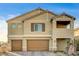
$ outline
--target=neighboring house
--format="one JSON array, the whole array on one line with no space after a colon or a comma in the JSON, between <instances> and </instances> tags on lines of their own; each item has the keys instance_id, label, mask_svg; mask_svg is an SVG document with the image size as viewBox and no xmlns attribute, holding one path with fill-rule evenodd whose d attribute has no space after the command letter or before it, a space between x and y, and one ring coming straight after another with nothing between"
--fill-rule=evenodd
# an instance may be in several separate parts
<instances>
[{"instance_id":1,"label":"neighboring house","mask_svg":"<svg viewBox=\"0 0 79 59\"><path fill-rule=\"evenodd\" d=\"M9 49L11 51L64 51L67 46L68 42L73 42L74 38L74 31L73 33L74 26L74 22L75 18L71 16L66 14L67 13L63 13L59 15L57 15L52 12L51 12L40 8L36 9L32 11L22 15L14 18L12 19L7 21L8 23L8 33Z\"/></svg>"},{"instance_id":2,"label":"neighboring house","mask_svg":"<svg viewBox=\"0 0 79 59\"><path fill-rule=\"evenodd\" d=\"M79 28L76 28L74 31L75 43L77 48L75 49L79 51Z\"/></svg>"},{"instance_id":3,"label":"neighboring house","mask_svg":"<svg viewBox=\"0 0 79 59\"><path fill-rule=\"evenodd\" d=\"M79 40L79 28L77 28L74 30L74 34L75 40Z\"/></svg>"}]
</instances>

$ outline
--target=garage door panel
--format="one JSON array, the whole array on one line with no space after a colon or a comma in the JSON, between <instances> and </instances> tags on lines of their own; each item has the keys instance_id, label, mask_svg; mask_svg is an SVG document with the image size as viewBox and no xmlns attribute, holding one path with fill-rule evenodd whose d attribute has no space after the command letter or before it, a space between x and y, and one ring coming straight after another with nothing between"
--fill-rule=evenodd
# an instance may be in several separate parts
<instances>
[{"instance_id":1,"label":"garage door panel","mask_svg":"<svg viewBox=\"0 0 79 59\"><path fill-rule=\"evenodd\" d=\"M49 43L48 42L50 41L46 40L28 40L28 45L27 43L28 47L28 51L47 51L49 46L48 47Z\"/></svg>"},{"instance_id":2,"label":"garage door panel","mask_svg":"<svg viewBox=\"0 0 79 59\"><path fill-rule=\"evenodd\" d=\"M22 40L13 40L11 41L12 43L12 51L22 51Z\"/></svg>"}]
</instances>

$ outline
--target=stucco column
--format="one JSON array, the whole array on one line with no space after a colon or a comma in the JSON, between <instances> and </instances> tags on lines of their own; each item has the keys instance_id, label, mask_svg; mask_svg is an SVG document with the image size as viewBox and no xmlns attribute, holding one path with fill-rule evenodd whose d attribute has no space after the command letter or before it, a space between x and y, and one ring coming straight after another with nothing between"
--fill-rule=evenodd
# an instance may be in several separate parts
<instances>
[{"instance_id":1,"label":"stucco column","mask_svg":"<svg viewBox=\"0 0 79 59\"><path fill-rule=\"evenodd\" d=\"M71 29L72 33L71 43L74 43L74 20L72 20L70 24Z\"/></svg>"},{"instance_id":2,"label":"stucco column","mask_svg":"<svg viewBox=\"0 0 79 59\"><path fill-rule=\"evenodd\" d=\"M52 39L50 39L49 42L49 51L52 51Z\"/></svg>"},{"instance_id":3,"label":"stucco column","mask_svg":"<svg viewBox=\"0 0 79 59\"><path fill-rule=\"evenodd\" d=\"M52 50L55 51L57 51L57 42L56 38L53 38L52 42L53 42L52 46Z\"/></svg>"},{"instance_id":4,"label":"stucco column","mask_svg":"<svg viewBox=\"0 0 79 59\"><path fill-rule=\"evenodd\" d=\"M56 27L56 21L54 19L52 22L52 51L56 51L57 49L57 42L55 33Z\"/></svg>"},{"instance_id":5,"label":"stucco column","mask_svg":"<svg viewBox=\"0 0 79 59\"><path fill-rule=\"evenodd\" d=\"M71 29L74 29L74 21L73 19L70 23L71 27L70 25Z\"/></svg>"},{"instance_id":6,"label":"stucco column","mask_svg":"<svg viewBox=\"0 0 79 59\"><path fill-rule=\"evenodd\" d=\"M27 51L27 41L28 40L24 39L22 41L22 47L23 51Z\"/></svg>"}]
</instances>

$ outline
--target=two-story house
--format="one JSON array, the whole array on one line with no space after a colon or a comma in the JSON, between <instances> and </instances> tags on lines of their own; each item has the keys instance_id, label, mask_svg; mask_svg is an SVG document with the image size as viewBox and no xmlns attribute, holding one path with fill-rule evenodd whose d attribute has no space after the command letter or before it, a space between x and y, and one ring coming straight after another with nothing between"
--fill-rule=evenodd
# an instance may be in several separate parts
<instances>
[{"instance_id":1,"label":"two-story house","mask_svg":"<svg viewBox=\"0 0 79 59\"><path fill-rule=\"evenodd\" d=\"M74 17L69 15L65 13L63 13L59 15L54 14L54 13L47 10L44 10L40 8L36 8L38 9L33 10L30 12L24 14L20 16L19 16L7 21L8 25L8 37L9 47L9 51L64 51L67 46L68 42L73 42L74 38L74 34L73 30L74 26L74 22L75 18Z\"/></svg>"}]
</instances>

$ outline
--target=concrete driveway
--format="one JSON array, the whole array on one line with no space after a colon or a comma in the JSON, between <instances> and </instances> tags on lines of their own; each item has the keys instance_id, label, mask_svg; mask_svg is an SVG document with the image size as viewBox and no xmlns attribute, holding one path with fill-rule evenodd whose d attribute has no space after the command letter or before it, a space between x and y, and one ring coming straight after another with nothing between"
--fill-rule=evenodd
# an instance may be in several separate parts
<instances>
[{"instance_id":1,"label":"concrete driveway","mask_svg":"<svg viewBox=\"0 0 79 59\"><path fill-rule=\"evenodd\" d=\"M68 56L68 55L62 52L55 52L57 53L53 52L41 51L35 52L37 51L31 52L33 51L29 52L12 52L0 53L0 56ZM79 52L78 50L74 56L79 56ZM72 54L71 56L73 56Z\"/></svg>"},{"instance_id":2,"label":"concrete driveway","mask_svg":"<svg viewBox=\"0 0 79 59\"><path fill-rule=\"evenodd\" d=\"M41 51L37 52L33 51L35 52L8 52L4 54L1 55L4 56L66 56L68 55L61 52L55 52L57 53L51 52L39 52Z\"/></svg>"}]
</instances>

